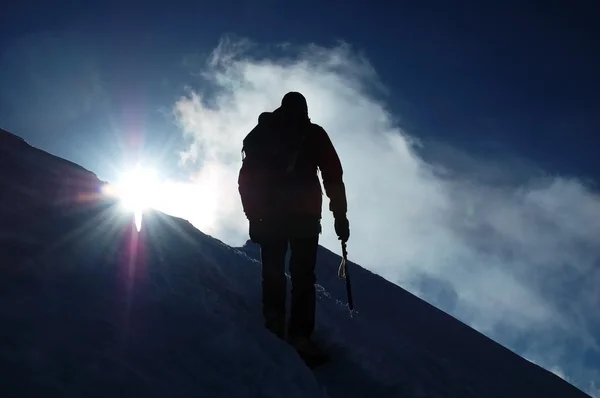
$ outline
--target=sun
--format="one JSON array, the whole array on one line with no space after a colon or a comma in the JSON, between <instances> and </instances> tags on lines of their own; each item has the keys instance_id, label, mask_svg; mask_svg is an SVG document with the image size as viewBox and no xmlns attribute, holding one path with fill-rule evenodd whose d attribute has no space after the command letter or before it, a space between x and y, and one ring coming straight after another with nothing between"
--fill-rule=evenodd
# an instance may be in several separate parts
<instances>
[{"instance_id":1,"label":"sun","mask_svg":"<svg viewBox=\"0 0 600 398\"><path fill-rule=\"evenodd\" d=\"M121 174L117 184L117 188L118 194L124 208L131 211L144 210L152 206L153 200L160 191L160 184L155 170L151 168L138 166Z\"/></svg>"},{"instance_id":2,"label":"sun","mask_svg":"<svg viewBox=\"0 0 600 398\"><path fill-rule=\"evenodd\" d=\"M187 180L176 181L164 176L159 178L157 169L139 164L134 167L120 173L115 183L105 184L101 189L103 195L115 199L119 209L127 214L133 214L136 228L141 232L143 215L146 209L152 209L165 214L187 220L197 228L201 228L205 231L214 231L218 224L220 215L219 206L232 200L230 194L223 187L222 181L227 177L220 171L209 168L203 173Z\"/></svg>"},{"instance_id":3,"label":"sun","mask_svg":"<svg viewBox=\"0 0 600 398\"><path fill-rule=\"evenodd\" d=\"M121 174L116 185L114 186L115 194L119 198L122 208L126 211L134 213L136 227L139 232L141 230L142 218L144 210L155 207L155 202L161 194L161 185L156 170L138 164L135 168L129 170Z\"/></svg>"}]
</instances>

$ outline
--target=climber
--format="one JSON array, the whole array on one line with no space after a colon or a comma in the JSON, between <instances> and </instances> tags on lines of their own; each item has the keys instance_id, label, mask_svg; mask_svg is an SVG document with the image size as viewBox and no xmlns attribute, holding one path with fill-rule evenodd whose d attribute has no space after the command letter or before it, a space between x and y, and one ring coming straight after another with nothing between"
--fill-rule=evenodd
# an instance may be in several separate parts
<instances>
[{"instance_id":1,"label":"climber","mask_svg":"<svg viewBox=\"0 0 600 398\"><path fill-rule=\"evenodd\" d=\"M326 131L309 119L307 102L304 96L297 92L289 92L282 99L281 106L272 112L263 112L258 119L258 123L243 140L243 159L238 182L243 209L249 221L249 233L251 241L260 245L262 268L262 301L265 326L279 337L285 340L286 324L286 283L285 266L288 243L290 248L291 302L289 325L287 323L287 340L301 354L317 356L319 348L310 340L315 326L316 281L315 270L322 215L322 191L317 171L320 170L326 195L330 199L329 208L334 217L334 228L339 239L345 243L350 236L345 187L342 176L343 172L339 157Z\"/></svg>"}]
</instances>

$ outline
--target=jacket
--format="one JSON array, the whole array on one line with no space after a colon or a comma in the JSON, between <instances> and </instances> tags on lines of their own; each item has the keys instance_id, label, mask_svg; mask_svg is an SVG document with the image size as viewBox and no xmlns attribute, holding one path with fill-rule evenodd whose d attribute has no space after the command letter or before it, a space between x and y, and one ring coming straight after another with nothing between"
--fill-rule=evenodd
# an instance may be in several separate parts
<instances>
[{"instance_id":1,"label":"jacket","mask_svg":"<svg viewBox=\"0 0 600 398\"><path fill-rule=\"evenodd\" d=\"M307 218L319 220L322 216L322 200L323 191L318 176L320 170L325 192L330 201L329 206L335 217L345 216L347 211L347 202L342 167L339 157L327 132L320 126L311 122L308 118L294 118L279 110L261 113L257 126L244 138L243 147L244 159L238 176L238 186L244 211L249 220L274 219L286 220Z\"/></svg>"}]
</instances>

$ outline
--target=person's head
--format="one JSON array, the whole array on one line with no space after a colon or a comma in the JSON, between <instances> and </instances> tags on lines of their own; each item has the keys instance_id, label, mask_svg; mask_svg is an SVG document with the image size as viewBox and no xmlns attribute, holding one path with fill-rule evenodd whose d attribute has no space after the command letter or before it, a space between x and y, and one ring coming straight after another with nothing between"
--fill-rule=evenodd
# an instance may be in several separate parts
<instances>
[{"instance_id":1,"label":"person's head","mask_svg":"<svg viewBox=\"0 0 600 398\"><path fill-rule=\"evenodd\" d=\"M286 114L296 119L301 119L308 118L308 109L307 102L305 98L301 93L297 92L289 92L282 97L281 106L281 110Z\"/></svg>"}]
</instances>

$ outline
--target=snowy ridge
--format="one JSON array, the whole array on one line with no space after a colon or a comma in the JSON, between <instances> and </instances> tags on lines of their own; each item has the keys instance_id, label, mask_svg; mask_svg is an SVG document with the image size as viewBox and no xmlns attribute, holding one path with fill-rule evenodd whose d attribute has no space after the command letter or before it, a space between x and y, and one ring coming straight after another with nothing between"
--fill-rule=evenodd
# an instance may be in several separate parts
<instances>
[{"instance_id":1,"label":"snowy ridge","mask_svg":"<svg viewBox=\"0 0 600 398\"><path fill-rule=\"evenodd\" d=\"M524 359L406 291L353 263L349 263L358 314L349 318L344 282L336 276L340 257L322 247L319 252L318 275L317 341L331 353L334 361L312 373L291 348L263 328L261 316L260 266L256 245L233 248L201 232L186 221L156 212L146 213L142 232L135 231L130 215L120 212L112 202L97 195L101 182L93 174L0 133L0 343L0 397L42 396L47 397L230 397L514 397L584 397L588 396L553 374Z\"/></svg>"}]
</instances>

